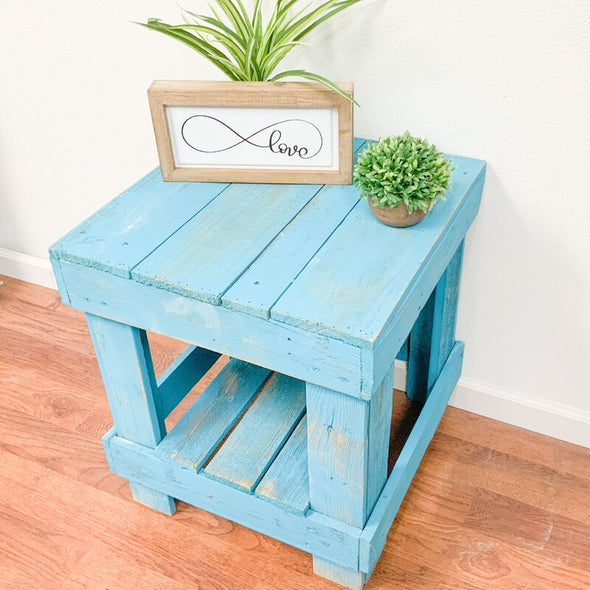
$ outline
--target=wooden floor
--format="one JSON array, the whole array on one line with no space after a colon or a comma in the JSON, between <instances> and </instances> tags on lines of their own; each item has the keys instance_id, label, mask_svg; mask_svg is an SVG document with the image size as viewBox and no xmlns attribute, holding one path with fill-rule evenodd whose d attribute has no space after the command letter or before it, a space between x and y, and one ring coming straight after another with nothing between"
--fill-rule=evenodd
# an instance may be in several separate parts
<instances>
[{"instance_id":1,"label":"wooden floor","mask_svg":"<svg viewBox=\"0 0 590 590\"><path fill-rule=\"evenodd\" d=\"M284 544L182 503L174 517L167 517L131 501L127 483L108 471L99 438L112 424L83 315L61 304L56 292L4 277L0 292L0 589L219 590L335 590L340 587L312 575L311 556ZM383 555L366 589L574 589L590 588L590 451L449 407L391 530ZM184 346L180 343L155 335L151 340L157 371L161 371ZM394 450L411 422L412 410L401 394L396 396ZM169 418L177 420L180 410Z\"/></svg>"}]
</instances>

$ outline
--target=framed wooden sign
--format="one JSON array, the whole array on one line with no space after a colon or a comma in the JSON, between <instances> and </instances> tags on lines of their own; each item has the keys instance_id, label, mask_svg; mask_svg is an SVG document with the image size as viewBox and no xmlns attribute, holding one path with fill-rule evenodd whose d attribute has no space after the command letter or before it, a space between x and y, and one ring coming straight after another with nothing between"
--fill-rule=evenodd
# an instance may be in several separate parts
<instances>
[{"instance_id":1,"label":"framed wooden sign","mask_svg":"<svg viewBox=\"0 0 590 590\"><path fill-rule=\"evenodd\" d=\"M320 84L313 82L246 82L154 81L148 91L148 95L163 178L170 181L210 181L272 183L349 184L352 179L353 108L350 101ZM339 84L344 91L352 96L353 84Z\"/></svg>"}]
</instances>

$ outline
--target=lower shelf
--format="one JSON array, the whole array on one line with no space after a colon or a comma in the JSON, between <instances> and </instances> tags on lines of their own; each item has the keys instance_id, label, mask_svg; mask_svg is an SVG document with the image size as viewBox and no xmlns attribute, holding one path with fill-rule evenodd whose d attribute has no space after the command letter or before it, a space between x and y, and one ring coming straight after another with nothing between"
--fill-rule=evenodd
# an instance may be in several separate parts
<instances>
[{"instance_id":1,"label":"lower shelf","mask_svg":"<svg viewBox=\"0 0 590 590\"><path fill-rule=\"evenodd\" d=\"M114 472L124 478L226 518L313 554L353 569L358 569L360 529L345 524L308 509L305 514L297 513L285 506L281 506L258 495L246 492L228 484L163 457L153 450L119 437L112 429L103 439L109 465Z\"/></svg>"},{"instance_id":2,"label":"lower shelf","mask_svg":"<svg viewBox=\"0 0 590 590\"><path fill-rule=\"evenodd\" d=\"M257 495L299 513L305 513L309 505L307 466L305 412L305 383L232 358L155 450L156 455L162 459L173 462L248 493Z\"/></svg>"},{"instance_id":3,"label":"lower shelf","mask_svg":"<svg viewBox=\"0 0 590 590\"><path fill-rule=\"evenodd\" d=\"M463 345L457 341L428 398L364 528L356 528L316 512L310 507L309 496L305 416L305 383L238 360L231 360L170 432L155 449L150 449L117 436L113 428L103 439L110 466L118 475L161 493L197 506L311 553L315 556L361 572L371 572L384 546L387 533L441 417L461 372Z\"/></svg>"}]
</instances>

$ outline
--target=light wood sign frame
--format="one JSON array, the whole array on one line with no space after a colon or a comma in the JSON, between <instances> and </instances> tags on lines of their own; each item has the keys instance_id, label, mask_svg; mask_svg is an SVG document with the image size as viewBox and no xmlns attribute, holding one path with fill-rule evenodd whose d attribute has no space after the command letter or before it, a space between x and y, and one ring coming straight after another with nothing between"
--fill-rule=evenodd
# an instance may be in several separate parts
<instances>
[{"instance_id":1,"label":"light wood sign frame","mask_svg":"<svg viewBox=\"0 0 590 590\"><path fill-rule=\"evenodd\" d=\"M246 82L154 81L148 90L148 95L163 178L168 181L206 181L268 183L350 184L352 177L353 103L320 84L313 82ZM338 84L352 97L353 84Z\"/></svg>"}]
</instances>

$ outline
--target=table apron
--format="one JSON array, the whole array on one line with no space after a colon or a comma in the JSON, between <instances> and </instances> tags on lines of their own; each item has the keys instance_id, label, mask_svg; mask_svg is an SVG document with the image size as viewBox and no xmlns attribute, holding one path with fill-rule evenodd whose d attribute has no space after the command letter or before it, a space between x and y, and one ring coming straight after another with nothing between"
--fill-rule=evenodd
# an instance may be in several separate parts
<instances>
[{"instance_id":1,"label":"table apron","mask_svg":"<svg viewBox=\"0 0 590 590\"><path fill-rule=\"evenodd\" d=\"M361 349L336 339L320 335L275 321L252 316L185 297L176 293L152 287L99 270L60 260L52 260L67 286L68 304L77 309L125 324L173 337L198 346L271 369L307 382L357 397L361 396Z\"/></svg>"}]
</instances>

